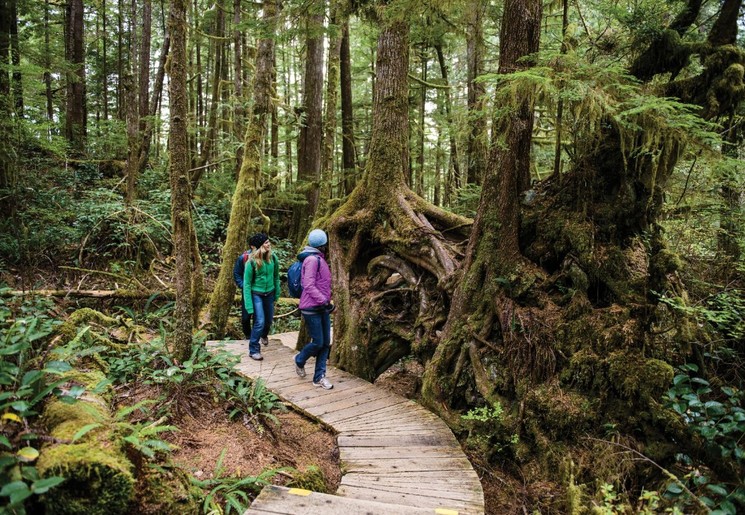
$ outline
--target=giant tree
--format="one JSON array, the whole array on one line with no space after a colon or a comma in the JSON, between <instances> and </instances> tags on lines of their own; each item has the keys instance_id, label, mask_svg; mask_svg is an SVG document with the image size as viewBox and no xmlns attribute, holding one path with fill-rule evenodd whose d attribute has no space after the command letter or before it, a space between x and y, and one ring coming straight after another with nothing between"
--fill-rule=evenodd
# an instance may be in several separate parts
<instances>
[{"instance_id":1,"label":"giant tree","mask_svg":"<svg viewBox=\"0 0 745 515\"><path fill-rule=\"evenodd\" d=\"M469 221L435 207L425 201L406 186L408 122L409 31L403 2L394 2L376 9L381 27L377 45L372 132L365 172L348 199L323 224L329 229L331 266L334 280L334 298L339 308L334 323L334 344L331 357L341 367L367 378L374 378L397 360L432 338L444 319L443 298L447 296L448 279L456 267L459 247L469 227Z\"/></svg>"}]
</instances>

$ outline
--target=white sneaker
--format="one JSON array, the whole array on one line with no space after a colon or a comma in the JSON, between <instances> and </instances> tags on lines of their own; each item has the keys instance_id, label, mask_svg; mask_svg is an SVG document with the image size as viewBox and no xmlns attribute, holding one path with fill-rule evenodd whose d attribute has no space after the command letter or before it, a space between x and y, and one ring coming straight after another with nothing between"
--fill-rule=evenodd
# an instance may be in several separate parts
<instances>
[{"instance_id":1,"label":"white sneaker","mask_svg":"<svg viewBox=\"0 0 745 515\"><path fill-rule=\"evenodd\" d=\"M329 390L333 388L333 384L329 382L326 378L327 377L323 377L320 381L316 382L314 381L312 385L317 386L327 390Z\"/></svg>"},{"instance_id":2,"label":"white sneaker","mask_svg":"<svg viewBox=\"0 0 745 515\"><path fill-rule=\"evenodd\" d=\"M300 367L294 359L293 360L295 364L295 369L296 373L299 377L303 378L306 376L306 372L304 368L305 367Z\"/></svg>"},{"instance_id":3,"label":"white sneaker","mask_svg":"<svg viewBox=\"0 0 745 515\"><path fill-rule=\"evenodd\" d=\"M269 343L268 337L261 337L260 340L260 344L263 346L267 346Z\"/></svg>"},{"instance_id":4,"label":"white sneaker","mask_svg":"<svg viewBox=\"0 0 745 515\"><path fill-rule=\"evenodd\" d=\"M260 361L264 359L262 355L259 353L253 353L249 354L250 358L257 361Z\"/></svg>"}]
</instances>

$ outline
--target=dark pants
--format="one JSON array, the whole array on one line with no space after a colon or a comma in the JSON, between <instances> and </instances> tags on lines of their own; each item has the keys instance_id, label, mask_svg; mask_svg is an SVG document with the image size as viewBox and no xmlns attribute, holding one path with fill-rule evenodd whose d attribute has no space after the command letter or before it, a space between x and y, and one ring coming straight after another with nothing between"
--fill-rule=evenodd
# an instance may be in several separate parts
<instances>
[{"instance_id":1,"label":"dark pants","mask_svg":"<svg viewBox=\"0 0 745 515\"><path fill-rule=\"evenodd\" d=\"M296 358L296 364L302 368L310 357L315 357L315 367L313 381L318 383L326 374L326 367L331 345L330 332L330 314L325 311L320 313L308 314L303 314L308 333L311 337L311 342L305 345Z\"/></svg>"},{"instance_id":2,"label":"dark pants","mask_svg":"<svg viewBox=\"0 0 745 515\"><path fill-rule=\"evenodd\" d=\"M241 321L242 331L246 340L249 340L251 336L252 326L252 315L247 312L245 305L245 300L243 296L243 291L241 288Z\"/></svg>"}]
</instances>

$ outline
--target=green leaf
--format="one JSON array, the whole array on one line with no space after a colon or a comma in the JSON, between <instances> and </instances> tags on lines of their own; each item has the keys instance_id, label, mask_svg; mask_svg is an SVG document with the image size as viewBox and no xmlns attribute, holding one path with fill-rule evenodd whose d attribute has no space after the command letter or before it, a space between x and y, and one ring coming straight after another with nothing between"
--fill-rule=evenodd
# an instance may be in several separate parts
<instances>
[{"instance_id":1,"label":"green leaf","mask_svg":"<svg viewBox=\"0 0 745 515\"><path fill-rule=\"evenodd\" d=\"M49 489L54 488L66 480L62 477L51 477L37 481L32 484L31 489L34 493L39 494L46 493Z\"/></svg>"},{"instance_id":2,"label":"green leaf","mask_svg":"<svg viewBox=\"0 0 745 515\"><path fill-rule=\"evenodd\" d=\"M50 361L46 363L44 370L45 372L59 375L67 372L72 369L71 365L64 361Z\"/></svg>"},{"instance_id":3,"label":"green leaf","mask_svg":"<svg viewBox=\"0 0 745 515\"><path fill-rule=\"evenodd\" d=\"M673 496L677 496L681 494L683 492L683 488L679 485L676 483L672 483L667 486L666 493L667 493Z\"/></svg>"},{"instance_id":4,"label":"green leaf","mask_svg":"<svg viewBox=\"0 0 745 515\"><path fill-rule=\"evenodd\" d=\"M92 423L84 426L80 429L73 435L72 442L75 442L81 438L86 434L91 431L103 425L99 423Z\"/></svg>"},{"instance_id":5,"label":"green leaf","mask_svg":"<svg viewBox=\"0 0 745 515\"><path fill-rule=\"evenodd\" d=\"M28 487L25 482L21 481L14 481L4 485L0 491L0 496L5 496L5 497L9 496L15 492L19 491L28 490Z\"/></svg>"},{"instance_id":6,"label":"green leaf","mask_svg":"<svg viewBox=\"0 0 745 515\"><path fill-rule=\"evenodd\" d=\"M0 435L0 444L1 444L8 448L12 448L10 442L6 436L2 435Z\"/></svg>"},{"instance_id":7,"label":"green leaf","mask_svg":"<svg viewBox=\"0 0 745 515\"><path fill-rule=\"evenodd\" d=\"M719 484L709 484L705 486L708 490L720 496L726 497L729 493L728 490L721 485Z\"/></svg>"},{"instance_id":8,"label":"green leaf","mask_svg":"<svg viewBox=\"0 0 745 515\"><path fill-rule=\"evenodd\" d=\"M39 455L39 451L32 447L25 447L19 450L18 450L16 454L21 462L32 462L36 460Z\"/></svg>"}]
</instances>

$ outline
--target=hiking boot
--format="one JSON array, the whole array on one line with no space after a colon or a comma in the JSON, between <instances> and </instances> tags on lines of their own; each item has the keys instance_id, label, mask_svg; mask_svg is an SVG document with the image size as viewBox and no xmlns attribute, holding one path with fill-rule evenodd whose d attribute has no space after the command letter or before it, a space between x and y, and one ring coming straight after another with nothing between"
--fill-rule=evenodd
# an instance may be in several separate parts
<instances>
[{"instance_id":1,"label":"hiking boot","mask_svg":"<svg viewBox=\"0 0 745 515\"><path fill-rule=\"evenodd\" d=\"M263 346L267 346L269 343L268 337L261 337L260 340L260 344Z\"/></svg>"},{"instance_id":2,"label":"hiking boot","mask_svg":"<svg viewBox=\"0 0 745 515\"><path fill-rule=\"evenodd\" d=\"M250 358L257 361L260 361L264 359L262 355L259 353L251 353L253 354L249 354Z\"/></svg>"},{"instance_id":3,"label":"hiking boot","mask_svg":"<svg viewBox=\"0 0 745 515\"><path fill-rule=\"evenodd\" d=\"M312 385L317 386L327 390L329 390L333 388L333 384L329 382L326 378L327 377L323 377L317 382L314 381Z\"/></svg>"},{"instance_id":4,"label":"hiking boot","mask_svg":"<svg viewBox=\"0 0 745 515\"><path fill-rule=\"evenodd\" d=\"M306 374L304 367L299 366L295 360L295 370L298 376L302 378L303 378L307 375Z\"/></svg>"}]
</instances>

